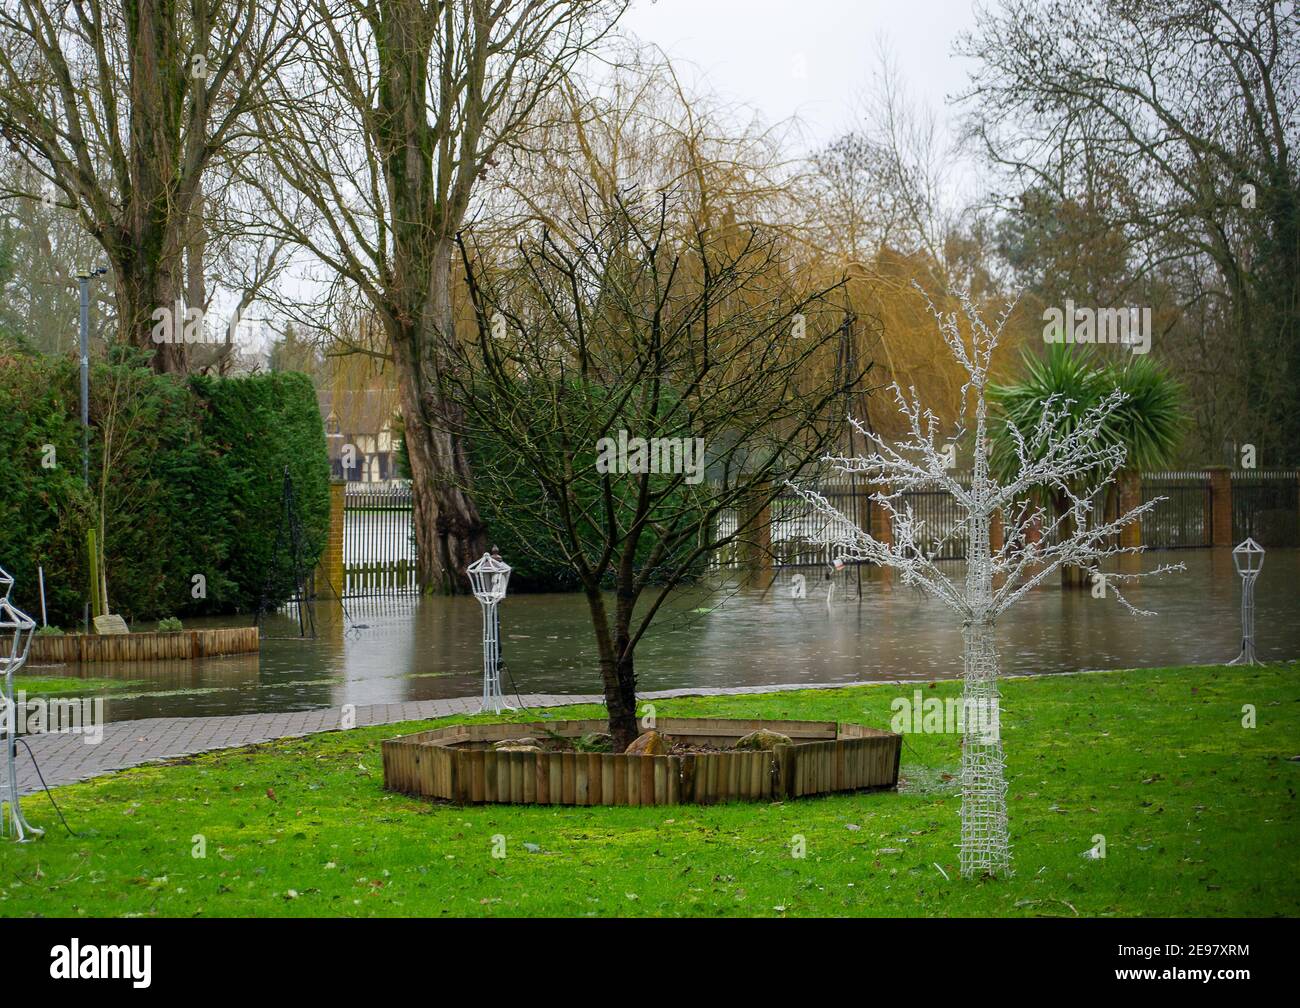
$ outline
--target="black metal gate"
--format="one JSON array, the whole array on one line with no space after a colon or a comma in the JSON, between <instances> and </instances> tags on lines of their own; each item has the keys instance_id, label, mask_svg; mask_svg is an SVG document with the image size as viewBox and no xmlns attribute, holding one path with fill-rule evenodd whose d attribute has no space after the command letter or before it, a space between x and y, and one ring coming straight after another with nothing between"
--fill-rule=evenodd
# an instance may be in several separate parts
<instances>
[{"instance_id":1,"label":"black metal gate","mask_svg":"<svg viewBox=\"0 0 1300 1008\"><path fill-rule=\"evenodd\" d=\"M1191 548L1209 546L1212 541L1212 491L1208 475L1203 472L1165 472L1143 475L1141 483L1142 500L1146 501L1159 497L1168 498L1141 516L1142 542L1147 549Z\"/></svg>"},{"instance_id":2,"label":"black metal gate","mask_svg":"<svg viewBox=\"0 0 1300 1008\"><path fill-rule=\"evenodd\" d=\"M1254 471L1244 470L1232 472L1233 542L1240 542L1249 537L1266 548L1300 545L1300 471Z\"/></svg>"}]
</instances>

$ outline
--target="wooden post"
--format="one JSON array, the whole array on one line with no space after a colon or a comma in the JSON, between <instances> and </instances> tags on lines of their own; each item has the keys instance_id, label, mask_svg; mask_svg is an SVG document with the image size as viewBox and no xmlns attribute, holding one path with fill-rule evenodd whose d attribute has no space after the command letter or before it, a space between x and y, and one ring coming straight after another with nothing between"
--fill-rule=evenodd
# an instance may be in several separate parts
<instances>
[{"instance_id":1,"label":"wooden post","mask_svg":"<svg viewBox=\"0 0 1300 1008\"><path fill-rule=\"evenodd\" d=\"M1118 476L1118 514L1123 515L1142 504L1141 475L1137 470L1125 469ZM1142 546L1142 531L1140 518L1120 530L1120 546L1125 548Z\"/></svg>"},{"instance_id":2,"label":"wooden post","mask_svg":"<svg viewBox=\"0 0 1300 1008\"><path fill-rule=\"evenodd\" d=\"M1211 466L1207 471L1210 487L1209 503L1210 517L1209 525L1211 546L1232 546L1232 492L1230 470L1225 466Z\"/></svg>"},{"instance_id":3,"label":"wooden post","mask_svg":"<svg viewBox=\"0 0 1300 1008\"><path fill-rule=\"evenodd\" d=\"M90 587L91 617L96 617L104 614L100 593L101 585L99 570L96 534L91 528L87 533L88 567Z\"/></svg>"},{"instance_id":4,"label":"wooden post","mask_svg":"<svg viewBox=\"0 0 1300 1008\"><path fill-rule=\"evenodd\" d=\"M754 485L738 509L737 520L745 523L738 536L742 566L749 576L770 575L772 570L770 489L768 483Z\"/></svg>"},{"instance_id":5,"label":"wooden post","mask_svg":"<svg viewBox=\"0 0 1300 1008\"><path fill-rule=\"evenodd\" d=\"M330 514L327 540L315 573L317 598L340 600L344 590L344 516L346 481L336 477L330 481Z\"/></svg>"},{"instance_id":6,"label":"wooden post","mask_svg":"<svg viewBox=\"0 0 1300 1008\"><path fill-rule=\"evenodd\" d=\"M1004 529L1001 510L997 510L991 515L990 528L990 549L995 555L1004 548Z\"/></svg>"}]
</instances>

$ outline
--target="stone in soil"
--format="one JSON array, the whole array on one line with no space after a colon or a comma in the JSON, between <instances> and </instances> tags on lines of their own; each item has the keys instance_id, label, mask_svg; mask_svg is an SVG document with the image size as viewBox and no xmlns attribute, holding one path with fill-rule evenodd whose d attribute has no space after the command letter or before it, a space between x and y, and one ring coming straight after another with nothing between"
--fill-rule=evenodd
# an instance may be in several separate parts
<instances>
[{"instance_id":1,"label":"stone in soil","mask_svg":"<svg viewBox=\"0 0 1300 1008\"><path fill-rule=\"evenodd\" d=\"M792 739L784 734L766 729L760 728L742 737L735 743L734 748L738 750L772 750L779 745L792 745Z\"/></svg>"}]
</instances>

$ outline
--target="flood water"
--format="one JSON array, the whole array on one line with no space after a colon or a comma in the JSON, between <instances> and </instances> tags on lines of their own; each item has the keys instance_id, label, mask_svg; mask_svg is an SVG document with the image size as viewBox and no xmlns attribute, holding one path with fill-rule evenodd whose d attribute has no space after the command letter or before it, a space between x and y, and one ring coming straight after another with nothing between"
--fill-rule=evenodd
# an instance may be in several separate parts
<instances>
[{"instance_id":1,"label":"flood water","mask_svg":"<svg viewBox=\"0 0 1300 1008\"><path fill-rule=\"evenodd\" d=\"M806 570L807 598L793 600L788 572L765 590L720 581L679 592L668 602L635 652L640 689L945 678L961 675L961 632L947 609L877 570L863 569L859 594L857 570L840 574L828 605L828 584L820 570ZM316 607L316 639L294 639L296 620L277 616L259 655L182 662L30 667L24 674L115 678L131 685L105 694L107 719L234 714L478 695L481 687L481 613L473 598L350 599L344 612L325 604ZM1228 550L1153 552L1140 559L1145 567L1182 561L1188 568L1124 590L1133 603L1158 615L1134 618L1111 598L1095 599L1088 590L1062 591L1056 578L1034 591L1005 614L998 627L1002 672L1012 674L1226 662L1239 648L1240 584ZM600 686L586 602L581 595L508 596L501 608L506 693L599 693ZM1300 658L1300 550L1270 550L1257 586L1256 650L1263 661ZM960 577L963 565L953 561L950 576Z\"/></svg>"}]
</instances>

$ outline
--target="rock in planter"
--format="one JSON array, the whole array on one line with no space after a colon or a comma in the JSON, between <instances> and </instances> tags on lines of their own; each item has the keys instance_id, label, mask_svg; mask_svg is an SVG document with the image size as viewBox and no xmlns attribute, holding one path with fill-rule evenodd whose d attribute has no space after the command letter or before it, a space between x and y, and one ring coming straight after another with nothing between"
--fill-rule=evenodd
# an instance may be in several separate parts
<instances>
[{"instance_id":1,"label":"rock in planter","mask_svg":"<svg viewBox=\"0 0 1300 1008\"><path fill-rule=\"evenodd\" d=\"M539 745L520 744L501 744L499 743L494 746L494 752L526 752L539 753L543 751Z\"/></svg>"},{"instance_id":2,"label":"rock in planter","mask_svg":"<svg viewBox=\"0 0 1300 1008\"><path fill-rule=\"evenodd\" d=\"M738 750L760 750L769 751L780 745L793 745L792 739L784 734L766 729L758 729L738 739L733 747Z\"/></svg>"},{"instance_id":3,"label":"rock in planter","mask_svg":"<svg viewBox=\"0 0 1300 1008\"><path fill-rule=\"evenodd\" d=\"M668 747L664 738L657 730L649 730L637 737L626 749L625 753L631 755L662 755L667 753Z\"/></svg>"},{"instance_id":4,"label":"rock in planter","mask_svg":"<svg viewBox=\"0 0 1300 1008\"><path fill-rule=\"evenodd\" d=\"M541 743L537 738L530 736L526 736L515 739L500 740L494 743L493 748L497 750L508 749L512 749L517 751L517 747L532 747L540 749Z\"/></svg>"},{"instance_id":5,"label":"rock in planter","mask_svg":"<svg viewBox=\"0 0 1300 1008\"><path fill-rule=\"evenodd\" d=\"M591 732L580 737L575 748L584 752L612 752L613 736L607 732Z\"/></svg>"}]
</instances>

